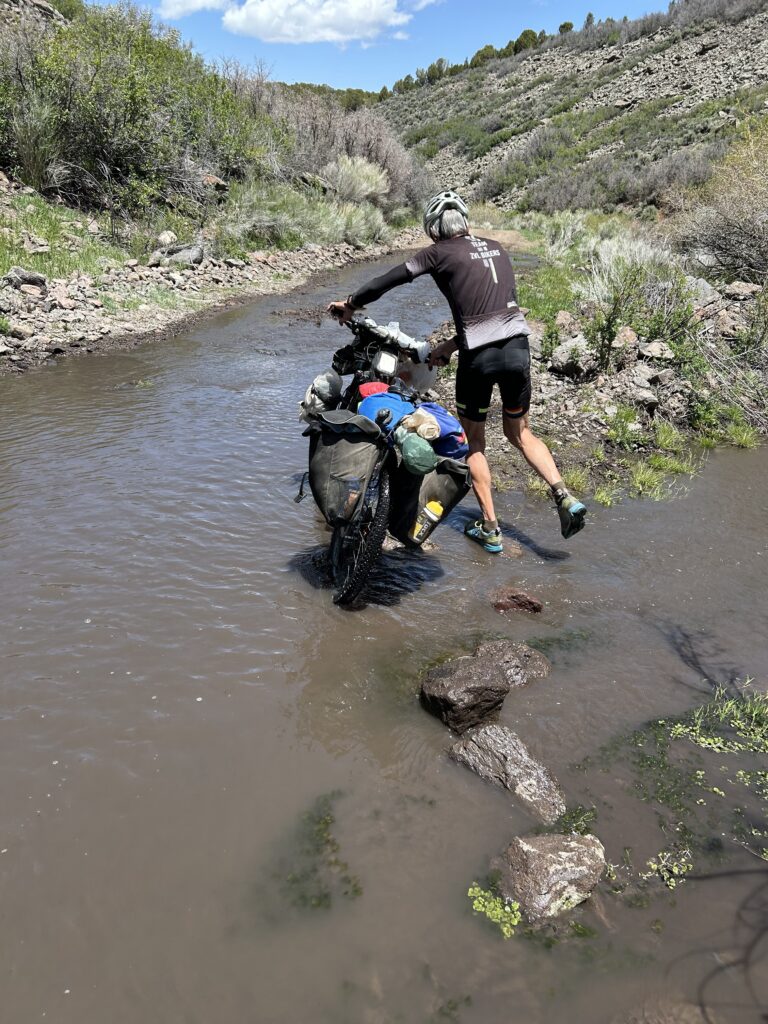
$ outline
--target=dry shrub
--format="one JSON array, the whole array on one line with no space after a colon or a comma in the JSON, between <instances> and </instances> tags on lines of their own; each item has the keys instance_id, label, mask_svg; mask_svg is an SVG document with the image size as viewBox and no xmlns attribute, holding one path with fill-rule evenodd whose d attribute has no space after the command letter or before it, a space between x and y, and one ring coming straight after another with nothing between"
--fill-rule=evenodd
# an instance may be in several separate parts
<instances>
[{"instance_id":1,"label":"dry shrub","mask_svg":"<svg viewBox=\"0 0 768 1024\"><path fill-rule=\"evenodd\" d=\"M692 193L682 199L683 212L678 219L677 240L681 247L702 264L728 277L763 283L768 275L768 122L764 119L752 123L745 129L743 137L718 166L709 183L697 193Z\"/></svg>"},{"instance_id":2,"label":"dry shrub","mask_svg":"<svg viewBox=\"0 0 768 1024\"><path fill-rule=\"evenodd\" d=\"M384 206L390 189L389 177L384 169L362 157L342 155L323 169L322 176L331 186L341 201L355 203L369 202L379 206Z\"/></svg>"}]
</instances>

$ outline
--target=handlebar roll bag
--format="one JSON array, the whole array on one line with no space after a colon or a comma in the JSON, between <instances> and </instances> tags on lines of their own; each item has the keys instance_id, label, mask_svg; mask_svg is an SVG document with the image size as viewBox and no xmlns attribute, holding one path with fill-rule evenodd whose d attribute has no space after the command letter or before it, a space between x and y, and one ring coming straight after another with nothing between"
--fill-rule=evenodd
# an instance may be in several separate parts
<instances>
[{"instance_id":1,"label":"handlebar roll bag","mask_svg":"<svg viewBox=\"0 0 768 1024\"><path fill-rule=\"evenodd\" d=\"M346 410L334 410L319 415L307 430L310 438L309 463L309 483L315 502L330 526L351 522L362 507L362 499L383 453L381 429L369 419Z\"/></svg>"}]
</instances>

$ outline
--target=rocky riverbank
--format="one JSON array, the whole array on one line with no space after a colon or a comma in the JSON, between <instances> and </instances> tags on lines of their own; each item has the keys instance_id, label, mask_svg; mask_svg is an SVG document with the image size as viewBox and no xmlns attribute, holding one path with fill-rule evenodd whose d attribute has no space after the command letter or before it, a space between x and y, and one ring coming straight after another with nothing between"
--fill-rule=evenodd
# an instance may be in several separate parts
<instances>
[{"instance_id":1,"label":"rocky riverbank","mask_svg":"<svg viewBox=\"0 0 768 1024\"><path fill-rule=\"evenodd\" d=\"M201 243L182 244L170 231L158 237L157 248L145 262L130 258L122 263L106 260L100 273L75 272L67 277L52 278L21 265L12 267L0 280L0 374L19 373L60 358L133 347L148 340L157 340L178 332L230 306L246 303L261 295L288 292L318 272L340 268L350 263L378 259L396 250L412 248L424 242L421 229L405 229L387 243L358 248L347 243L328 246L308 245L297 251L266 250L250 252L246 258L215 258ZM84 217L63 241L75 253L87 235L98 236L102 229L98 222ZM34 194L32 189L13 184L0 174L0 203L7 220L15 197ZM48 251L49 242L19 229L24 251L34 254Z\"/></svg>"},{"instance_id":2,"label":"rocky riverbank","mask_svg":"<svg viewBox=\"0 0 768 1024\"><path fill-rule=\"evenodd\" d=\"M733 343L750 332L763 289L753 284L737 281L718 290L704 281L691 278L688 282L695 297L694 318L699 326L696 352L703 366L698 377L692 375L681 355L664 342L643 340L627 325L618 331L611 345L610 370L600 370L595 349L585 336L589 315L581 319L564 309L555 317L556 338L548 336L545 324L531 319L532 386L531 419L533 430L550 445L568 486L580 494L593 494L602 504L611 505L624 490L639 496L662 497L678 477L694 473L702 450L720 442L753 448L759 435L745 420L760 420L761 412L750 409L749 387L759 387L734 356ZM497 488L506 489L522 481L535 493L542 486L503 436L500 400L494 393L487 437L488 453ZM719 401L733 401L732 422L715 432L696 420L712 396ZM454 409L455 356L450 368L442 373L437 387L441 402ZM431 337L435 343L454 334L453 324L446 322Z\"/></svg>"}]
</instances>

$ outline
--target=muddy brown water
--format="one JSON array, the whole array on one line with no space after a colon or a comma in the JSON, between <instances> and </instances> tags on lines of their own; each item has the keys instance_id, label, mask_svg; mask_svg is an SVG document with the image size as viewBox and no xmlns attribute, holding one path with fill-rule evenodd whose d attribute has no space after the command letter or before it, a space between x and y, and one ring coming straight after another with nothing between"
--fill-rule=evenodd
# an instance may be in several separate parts
<instances>
[{"instance_id":1,"label":"muddy brown water","mask_svg":"<svg viewBox=\"0 0 768 1024\"><path fill-rule=\"evenodd\" d=\"M422 557L386 556L362 611L335 609L322 570L326 534L310 502L292 503L306 454L295 407L307 382L345 337L338 327L274 314L344 295L372 273L371 266L354 268L283 299L268 298L163 344L65 364L0 384L0 517L2 674L0 678L0 1020L5 1024L48 1020L63 1024L372 1022L605 1023L652 992L694 998L700 978L740 946L735 909L751 882L690 883L647 911L611 902L585 916L598 935L548 948L522 938L506 942L471 911L465 890L508 839L533 825L506 797L446 760L447 732L417 706L416 685L423 666L486 634L546 642L554 673L508 699L502 718L561 779L571 802L582 799L582 780L569 766L623 729L692 706L701 673L766 677L768 461L765 452L711 454L705 471L668 503L634 502L592 513L588 530L566 546L548 506L514 491L501 499L501 517L523 547L522 558L492 559L471 548L460 532L471 500L435 536L439 550ZM419 281L378 303L376 316L424 333L445 315L441 299ZM543 599L544 614L503 620L490 608L488 594L510 581ZM614 862L645 824L619 808L596 827ZM736 974L718 988L721 1020L760 1020ZM330 811L335 848L318 822Z\"/></svg>"}]
</instances>

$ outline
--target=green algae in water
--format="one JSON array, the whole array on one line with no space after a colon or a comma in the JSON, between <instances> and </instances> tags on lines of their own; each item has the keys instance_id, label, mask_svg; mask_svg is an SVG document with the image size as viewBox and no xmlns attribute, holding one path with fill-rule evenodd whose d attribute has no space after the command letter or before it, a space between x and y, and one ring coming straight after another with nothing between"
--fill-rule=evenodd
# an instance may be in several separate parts
<instances>
[{"instance_id":1,"label":"green algae in water","mask_svg":"<svg viewBox=\"0 0 768 1024\"><path fill-rule=\"evenodd\" d=\"M519 904L515 901L507 901L490 889L483 889L476 880L468 889L467 895L472 901L473 912L484 915L491 923L497 927L505 940L510 938L514 935L516 926L520 923L521 919Z\"/></svg>"},{"instance_id":2,"label":"green algae in water","mask_svg":"<svg viewBox=\"0 0 768 1024\"><path fill-rule=\"evenodd\" d=\"M751 689L751 679L741 688L716 688L710 700L679 717L653 720L640 729L616 738L577 766L583 770L597 769L606 773L619 759L629 766L635 796L656 808L658 826L665 839L658 852L637 871L630 862L616 867L627 879L626 884L612 887L615 894L621 893L630 906L647 906L651 895L645 890L652 881L660 882L667 890L674 890L700 867L701 858L725 860L728 843L738 844L756 856L768 861L768 772L762 767L743 766L744 757L761 759L768 751L768 695Z\"/></svg>"},{"instance_id":3,"label":"green algae in water","mask_svg":"<svg viewBox=\"0 0 768 1024\"><path fill-rule=\"evenodd\" d=\"M353 901L363 893L359 878L350 872L349 865L340 857L339 844L332 831L335 822L334 805L342 795L340 791L334 791L318 798L302 816L297 829L293 850L282 863L278 877L281 893L286 903L292 907L315 910L331 908L334 896Z\"/></svg>"}]
</instances>

